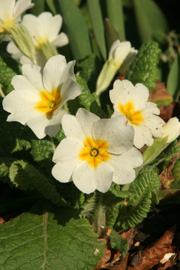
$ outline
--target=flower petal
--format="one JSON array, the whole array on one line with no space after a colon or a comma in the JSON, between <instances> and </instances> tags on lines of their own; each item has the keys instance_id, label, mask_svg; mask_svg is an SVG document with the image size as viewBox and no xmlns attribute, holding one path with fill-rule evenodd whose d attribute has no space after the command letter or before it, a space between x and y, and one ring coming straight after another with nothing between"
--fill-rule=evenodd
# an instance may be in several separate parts
<instances>
[{"instance_id":1,"label":"flower petal","mask_svg":"<svg viewBox=\"0 0 180 270\"><path fill-rule=\"evenodd\" d=\"M69 42L69 40L66 34L62 32L53 40L52 44L53 43L55 47L61 47L67 45Z\"/></svg>"},{"instance_id":2,"label":"flower petal","mask_svg":"<svg viewBox=\"0 0 180 270\"><path fill-rule=\"evenodd\" d=\"M16 19L17 18L23 14L21 13L23 13L27 10L33 7L34 5L35 4L31 3L31 0L18 0L15 5L14 11L14 15Z\"/></svg>"},{"instance_id":3,"label":"flower petal","mask_svg":"<svg viewBox=\"0 0 180 270\"><path fill-rule=\"evenodd\" d=\"M133 126L135 131L134 142L134 146L135 146L139 149L143 147L146 143L149 147L150 146L153 144L152 132L151 134L150 129L143 125L139 126L135 126L135 125Z\"/></svg>"},{"instance_id":4,"label":"flower petal","mask_svg":"<svg viewBox=\"0 0 180 270\"><path fill-rule=\"evenodd\" d=\"M62 120L62 125L64 132L67 138L68 137L73 137L82 141L84 141L85 137L85 135L82 130L80 125L79 122L78 122L76 117L72 115L65 115Z\"/></svg>"},{"instance_id":5,"label":"flower petal","mask_svg":"<svg viewBox=\"0 0 180 270\"><path fill-rule=\"evenodd\" d=\"M58 181L63 182L69 182L71 179L72 174L76 166L81 162L79 158L78 157L78 152L79 154L81 147L82 149L82 143L77 140L71 138L71 139L65 138L67 139L62 140L61 142L56 149L53 158L53 162L54 162L58 163L53 167L52 172L53 175Z\"/></svg>"},{"instance_id":6,"label":"flower petal","mask_svg":"<svg viewBox=\"0 0 180 270\"><path fill-rule=\"evenodd\" d=\"M139 167L143 162L142 154L135 148L133 147L127 152L122 155L118 156L110 156L112 157L109 161L114 170L113 182L117 183L118 184L123 184L121 185L127 184L131 182L135 179L135 172L134 168Z\"/></svg>"},{"instance_id":7,"label":"flower petal","mask_svg":"<svg viewBox=\"0 0 180 270\"><path fill-rule=\"evenodd\" d=\"M126 125L124 116L119 115L110 119L101 119L95 122L93 125L92 133L95 140L102 139L107 141L108 143L108 151L109 153L118 154L122 154L130 149L133 145L134 133L134 129L130 125Z\"/></svg>"},{"instance_id":8,"label":"flower petal","mask_svg":"<svg viewBox=\"0 0 180 270\"><path fill-rule=\"evenodd\" d=\"M52 57L51 57L46 64L43 71L43 82L46 89L46 90L50 92L54 89L60 86L61 84L64 80L63 75L64 77L64 72L66 68L67 65L65 57L61 55L57 55Z\"/></svg>"},{"instance_id":9,"label":"flower petal","mask_svg":"<svg viewBox=\"0 0 180 270\"><path fill-rule=\"evenodd\" d=\"M90 167L86 162L83 162L77 166L74 171L72 176L74 183L77 187L78 189L87 194L94 192L96 189L103 193L107 191L110 187L111 183L112 183L113 171L110 165L106 163L106 164L101 163L96 169Z\"/></svg>"}]
</instances>

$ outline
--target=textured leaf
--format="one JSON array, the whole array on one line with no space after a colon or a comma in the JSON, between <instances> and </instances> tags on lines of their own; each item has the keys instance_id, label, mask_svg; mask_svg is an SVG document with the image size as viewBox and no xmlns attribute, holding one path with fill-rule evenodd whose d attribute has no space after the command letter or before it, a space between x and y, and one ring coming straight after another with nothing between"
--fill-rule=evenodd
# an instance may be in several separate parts
<instances>
[{"instance_id":1,"label":"textured leaf","mask_svg":"<svg viewBox=\"0 0 180 270\"><path fill-rule=\"evenodd\" d=\"M158 175L156 171L151 169L145 169L147 170L143 170L131 185L130 188L131 195L129 199L125 204L121 206L121 213L119 217L117 225L119 229L123 228L124 229L128 229L126 228L132 227L141 222L146 217L148 212L149 212L152 202L151 197L152 199L152 193L159 189L161 185L161 183Z\"/></svg>"},{"instance_id":2,"label":"textured leaf","mask_svg":"<svg viewBox=\"0 0 180 270\"><path fill-rule=\"evenodd\" d=\"M110 22L114 28L116 30L121 41L124 40L125 40L125 33L124 22L123 11L123 7L122 0L110 0L112 1L106 0L107 12L108 18L110 21Z\"/></svg>"},{"instance_id":3,"label":"textured leaf","mask_svg":"<svg viewBox=\"0 0 180 270\"><path fill-rule=\"evenodd\" d=\"M22 161L23 160L19 160L12 163L9 170L9 176L12 183L17 187L22 190L36 190L42 194L45 198L51 200L51 201L59 206L64 205L68 205L65 200L61 197L60 193L57 190L51 179L49 179L44 175L41 173L34 167L26 162Z\"/></svg>"},{"instance_id":4,"label":"textured leaf","mask_svg":"<svg viewBox=\"0 0 180 270\"><path fill-rule=\"evenodd\" d=\"M92 24L95 37L100 50L104 60L106 60L107 56L106 51L105 37L104 32L104 27L101 10L99 0L87 0L89 12Z\"/></svg>"},{"instance_id":5,"label":"textured leaf","mask_svg":"<svg viewBox=\"0 0 180 270\"><path fill-rule=\"evenodd\" d=\"M154 1L150 0L146 1L147 0L133 0L134 8L139 32L141 39L142 43L150 40L154 38L155 37L159 39L159 36L162 36L160 35L168 32L168 25L164 15Z\"/></svg>"},{"instance_id":6,"label":"textured leaf","mask_svg":"<svg viewBox=\"0 0 180 270\"><path fill-rule=\"evenodd\" d=\"M127 239L125 239L119 235L116 231L112 230L110 235L111 245L112 248L120 252L121 254L121 258L124 258L126 255L129 248L129 245Z\"/></svg>"},{"instance_id":7,"label":"textured leaf","mask_svg":"<svg viewBox=\"0 0 180 270\"><path fill-rule=\"evenodd\" d=\"M167 88L169 93L173 96L174 100L178 101L178 99L180 95L180 63L180 57L178 53L171 67L167 80Z\"/></svg>"},{"instance_id":8,"label":"textured leaf","mask_svg":"<svg viewBox=\"0 0 180 270\"><path fill-rule=\"evenodd\" d=\"M31 154L33 157L35 161L41 161L45 159L52 158L53 152L54 154L54 149L52 141L44 139L42 140L32 140L32 147Z\"/></svg>"},{"instance_id":9,"label":"textured leaf","mask_svg":"<svg viewBox=\"0 0 180 270\"><path fill-rule=\"evenodd\" d=\"M73 0L59 0L55 2L57 9L62 16L63 18L63 26L67 34L69 39L69 43L73 56L74 59L78 60L82 59L91 54L91 48L88 30L87 26L83 17L79 9L76 5Z\"/></svg>"},{"instance_id":10,"label":"textured leaf","mask_svg":"<svg viewBox=\"0 0 180 270\"><path fill-rule=\"evenodd\" d=\"M141 47L138 53L127 74L127 79L131 81L134 84L139 83L143 83L148 89L157 87L156 86L156 81L158 78L158 72L157 65L159 61L159 56L160 50L157 43L152 41L151 41L144 43Z\"/></svg>"},{"instance_id":11,"label":"textured leaf","mask_svg":"<svg viewBox=\"0 0 180 270\"><path fill-rule=\"evenodd\" d=\"M40 216L29 214L24 214L10 222L4 224L0 226L0 268L3 270L30 270L34 269L39 270L65 270L69 269L78 270L91 270L98 264L98 260L101 258L103 251L103 244L97 241L97 235L93 233L93 229L86 220L76 220L72 219L64 226L57 224L56 217L52 214L46 212L44 215Z\"/></svg>"},{"instance_id":12,"label":"textured leaf","mask_svg":"<svg viewBox=\"0 0 180 270\"><path fill-rule=\"evenodd\" d=\"M97 100L93 94L89 91L87 84L85 80L79 76L76 76L76 79L77 83L81 86L82 90L82 91L81 95L76 98L76 104L73 102L69 102L69 103L71 107L75 104L76 106L76 108L73 108L73 111L76 111L79 107L83 107L89 111L90 111L101 117L105 117L106 116L104 112L101 109L97 102Z\"/></svg>"},{"instance_id":13,"label":"textured leaf","mask_svg":"<svg viewBox=\"0 0 180 270\"><path fill-rule=\"evenodd\" d=\"M0 60L0 83L2 86L3 92L4 90L5 95L9 93L13 88L11 84L11 79L12 81L13 76L19 73L20 73L20 64L19 64L14 60L6 54L2 53L4 54L1 53Z\"/></svg>"}]
</instances>

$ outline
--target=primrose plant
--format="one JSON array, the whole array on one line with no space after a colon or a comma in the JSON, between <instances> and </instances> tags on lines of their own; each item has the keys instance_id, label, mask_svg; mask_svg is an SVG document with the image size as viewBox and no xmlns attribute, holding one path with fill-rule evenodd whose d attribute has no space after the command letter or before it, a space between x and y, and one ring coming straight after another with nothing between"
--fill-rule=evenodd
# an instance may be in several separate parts
<instances>
[{"instance_id":1,"label":"primrose plant","mask_svg":"<svg viewBox=\"0 0 180 270\"><path fill-rule=\"evenodd\" d=\"M14 228L19 232L19 239L25 251L23 260L20 255L17 260L17 267L32 260L32 266L39 270L42 265L53 265L54 269L64 269L64 261L58 259L73 256L72 269L77 269L76 263L82 257L82 269L92 269L87 265L96 266L103 253L104 244L97 242L97 237L104 237L108 229L119 233L137 225L146 217L152 205L158 203L161 184L158 171L179 152L177 139L180 134L180 121L174 116L167 123L161 118L158 105L150 100L150 85L154 85L157 78L156 67L152 66L158 63L160 51L156 42L150 41L143 44L139 51L132 47L129 41L122 41L118 38L112 41L107 60L101 57L101 69L97 71L94 53L83 49L83 42L87 42L87 34L79 44L79 37L73 40L74 34L73 22L69 20L66 4L71 8L72 14L85 24L82 16L78 17L80 12L73 1L57 1L61 14L52 15L51 11L56 11L56 6L49 5L49 9L36 16L30 13L21 15L34 6L31 0L0 0L0 32L3 36L1 44L4 56L0 57L1 109L1 145L2 149L0 174L4 182L21 191L26 195L25 204L30 201L30 207L26 206L27 211L14 211L23 214L1 227L6 229L11 223L15 224L7 236L8 240L13 238ZM117 240L112 233L111 240L125 243L118 249L124 256L128 249L128 243L116 232ZM27 256L28 245L29 241L37 241L38 245L34 247L31 253ZM35 267L34 255L46 252L46 260L39 258ZM29 240L23 235L26 227L33 234L27 236ZM2 240L5 246L11 245L11 241ZM121 80L116 76L121 73L126 77ZM64 32L59 33L64 21L65 20ZM40 239L43 231L45 236L43 244ZM6 260L9 265L12 260L8 256ZM96 88L91 87L91 77ZM60 51L64 45L64 56ZM43 226L42 231L35 230L39 227ZM45 244L45 251L40 248ZM74 46L78 52L76 57ZM92 2L89 8L96 4ZM11 256L16 257L15 253Z\"/></svg>"}]
</instances>

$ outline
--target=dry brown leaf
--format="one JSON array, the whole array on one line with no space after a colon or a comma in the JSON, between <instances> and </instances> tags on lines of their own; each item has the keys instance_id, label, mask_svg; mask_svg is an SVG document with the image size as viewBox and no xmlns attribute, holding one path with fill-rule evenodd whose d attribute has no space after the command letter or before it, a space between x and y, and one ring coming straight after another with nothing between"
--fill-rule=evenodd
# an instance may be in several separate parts
<instances>
[{"instance_id":1,"label":"dry brown leaf","mask_svg":"<svg viewBox=\"0 0 180 270\"><path fill-rule=\"evenodd\" d=\"M3 224L5 221L1 216L0 219L0 224Z\"/></svg>"},{"instance_id":2,"label":"dry brown leaf","mask_svg":"<svg viewBox=\"0 0 180 270\"><path fill-rule=\"evenodd\" d=\"M171 246L172 241L174 237L174 233L175 233L176 228L175 226L165 232L162 237L158 240L152 245L144 250L142 253L142 259L140 263L140 264L135 267L131 266L128 267L128 270L147 270L152 269L153 266L159 263L162 258L163 258L165 254L172 251Z\"/></svg>"}]
</instances>

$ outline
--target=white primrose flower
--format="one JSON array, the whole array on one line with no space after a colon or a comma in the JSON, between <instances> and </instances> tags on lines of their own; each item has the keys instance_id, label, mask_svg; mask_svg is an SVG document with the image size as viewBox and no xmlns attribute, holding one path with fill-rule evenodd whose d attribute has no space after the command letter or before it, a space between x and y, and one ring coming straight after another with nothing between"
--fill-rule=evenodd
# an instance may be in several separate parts
<instances>
[{"instance_id":1,"label":"white primrose flower","mask_svg":"<svg viewBox=\"0 0 180 270\"><path fill-rule=\"evenodd\" d=\"M134 141L134 145L139 149L145 145L145 144L149 146L153 144L153 137L161 137L162 133L162 128L164 121L159 117L160 111L155 103L148 102L149 92L147 88L142 84L138 83L134 86L130 81L126 80L121 81L117 79L114 83L113 88L110 92L110 99L114 106L114 112L113 116L120 114L126 118L127 124L133 126L135 132Z\"/></svg>"},{"instance_id":2,"label":"white primrose flower","mask_svg":"<svg viewBox=\"0 0 180 270\"><path fill-rule=\"evenodd\" d=\"M97 87L96 92L98 95L102 93L110 84L113 78L118 71L125 72L133 61L138 51L131 47L131 43L127 41L121 42L119 41L121 40L116 40L112 45L110 50L108 59L104 65L102 70L98 78L97 83Z\"/></svg>"},{"instance_id":3,"label":"white primrose flower","mask_svg":"<svg viewBox=\"0 0 180 270\"><path fill-rule=\"evenodd\" d=\"M62 126L66 136L66 138L62 140L56 149L52 161L56 163L52 170L52 174L58 181L66 183L72 180L78 189L87 194L98 190L103 193L108 191L112 182L123 185L132 182L135 178L135 171L134 169L142 164L142 155L137 149L133 147L134 129L130 126L126 125L124 117L119 116L109 119L101 119L97 116L89 112L81 108L77 111L76 116L69 115L65 115L62 120Z\"/></svg>"},{"instance_id":4,"label":"white primrose flower","mask_svg":"<svg viewBox=\"0 0 180 270\"><path fill-rule=\"evenodd\" d=\"M18 0L17 2L14 0L0 0L0 33L7 34L9 34L11 28L14 28L15 24L17 24L20 20L20 16L28 9L33 7L34 5L35 4L31 3L31 0Z\"/></svg>"},{"instance_id":5,"label":"white primrose flower","mask_svg":"<svg viewBox=\"0 0 180 270\"><path fill-rule=\"evenodd\" d=\"M64 46L68 44L68 38L66 34L62 32L59 34L62 24L62 16L58 14L58 15L53 16L50 12L43 12L37 17L31 14L28 14L24 16L22 22L28 31L33 41L36 51L37 64L41 66L45 64L46 60L42 52L41 47L43 45L47 45L47 43L52 44L55 48ZM22 64L26 63L30 63L31 61L28 57L24 56L14 43L12 41L8 44L7 49L7 51L11 54L13 58L19 60Z\"/></svg>"},{"instance_id":6,"label":"white primrose flower","mask_svg":"<svg viewBox=\"0 0 180 270\"><path fill-rule=\"evenodd\" d=\"M166 137L167 136L168 136L167 143L171 143L173 141L177 138L179 137L180 133L180 123L177 117L172 117L174 118L170 118L167 123L163 126L163 131L162 138Z\"/></svg>"},{"instance_id":7,"label":"white primrose flower","mask_svg":"<svg viewBox=\"0 0 180 270\"><path fill-rule=\"evenodd\" d=\"M30 64L26 64L22 66L22 75L17 75L12 78L12 85L14 86L14 90L5 97L3 101L3 108L12 114L8 115L7 121L17 121L24 125L27 124L33 131L39 139L45 137L46 135L53 136L58 132L61 122L62 116L67 112L61 108L69 100L71 100L78 96L82 91L80 86L76 82L74 74L74 67L75 61L72 61L67 64L65 57L61 55L56 55L49 59L43 70L38 66Z\"/></svg>"}]
</instances>

